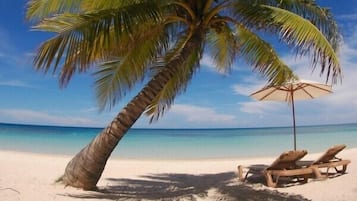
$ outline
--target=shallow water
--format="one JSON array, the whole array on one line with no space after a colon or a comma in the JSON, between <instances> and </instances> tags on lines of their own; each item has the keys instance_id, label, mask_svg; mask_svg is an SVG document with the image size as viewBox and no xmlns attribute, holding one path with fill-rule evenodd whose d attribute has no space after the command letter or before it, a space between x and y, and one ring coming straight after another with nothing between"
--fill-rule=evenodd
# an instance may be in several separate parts
<instances>
[{"instance_id":1,"label":"shallow water","mask_svg":"<svg viewBox=\"0 0 357 201\"><path fill-rule=\"evenodd\" d=\"M114 151L112 157L117 158L148 159L196 159L229 158L255 157L262 156L275 156L284 151L293 149L293 136L291 128L239 128L235 129L131 129L124 137ZM8 150L52 154L73 155L90 142L101 130L101 128L88 128L66 127L5 124L0 124L0 150ZM336 144L345 144L349 147L357 147L357 124L344 124L342 125L330 125L297 127L297 149L307 149L310 153L323 151L327 148Z\"/></svg>"}]
</instances>

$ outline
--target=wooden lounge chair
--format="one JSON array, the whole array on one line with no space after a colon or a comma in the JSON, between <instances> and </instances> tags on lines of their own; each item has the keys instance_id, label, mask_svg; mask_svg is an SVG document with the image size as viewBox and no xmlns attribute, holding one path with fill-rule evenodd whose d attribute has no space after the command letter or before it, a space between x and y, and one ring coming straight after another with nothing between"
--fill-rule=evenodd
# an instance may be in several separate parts
<instances>
[{"instance_id":1,"label":"wooden lounge chair","mask_svg":"<svg viewBox=\"0 0 357 201\"><path fill-rule=\"evenodd\" d=\"M272 187L277 187L280 177L291 177L296 178L300 181L301 178L304 184L306 183L309 177L314 176L317 178L322 178L319 169L315 166L302 167L297 165L296 166L296 162L302 158L307 154L307 150L301 150L297 151L290 151L282 153L270 166L264 165L254 165L246 167L239 165L238 168L238 176L241 181L245 181L249 174L263 174L266 180L267 186ZM244 172L247 168L248 170L244 176Z\"/></svg>"},{"instance_id":2,"label":"wooden lounge chair","mask_svg":"<svg viewBox=\"0 0 357 201\"><path fill-rule=\"evenodd\" d=\"M314 161L298 161L297 163L298 165L307 167L310 166L316 166L321 169L322 168L326 168L326 172L323 173L329 176L329 171L330 169L334 169L336 171L335 174L331 174L334 175L339 174L343 174L346 172L347 166L351 161L349 160L344 160L340 158L336 157L336 155L344 149L345 149L346 145L341 144L343 145L336 145L332 147L331 147L322 155L316 160ZM336 167L340 167L341 166L340 170Z\"/></svg>"}]
</instances>

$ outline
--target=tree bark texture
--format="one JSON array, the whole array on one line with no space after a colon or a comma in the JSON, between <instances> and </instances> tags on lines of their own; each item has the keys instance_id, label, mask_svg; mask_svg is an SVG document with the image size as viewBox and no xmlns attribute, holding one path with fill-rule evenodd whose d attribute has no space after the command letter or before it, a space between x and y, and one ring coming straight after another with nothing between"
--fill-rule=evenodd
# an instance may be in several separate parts
<instances>
[{"instance_id":1,"label":"tree bark texture","mask_svg":"<svg viewBox=\"0 0 357 201\"><path fill-rule=\"evenodd\" d=\"M182 54L167 64L164 70L163 70L151 79L148 83L123 109L102 132L98 135L85 147L78 153L74 157L68 164L61 179L64 185L80 188L87 190L95 190L97 189L96 185L103 172L107 161L115 147L128 130L136 121L160 92L168 81L178 72L180 65L190 54L194 49L201 48L201 44L203 39L203 34L200 32L190 38L182 50Z\"/></svg>"}]
</instances>

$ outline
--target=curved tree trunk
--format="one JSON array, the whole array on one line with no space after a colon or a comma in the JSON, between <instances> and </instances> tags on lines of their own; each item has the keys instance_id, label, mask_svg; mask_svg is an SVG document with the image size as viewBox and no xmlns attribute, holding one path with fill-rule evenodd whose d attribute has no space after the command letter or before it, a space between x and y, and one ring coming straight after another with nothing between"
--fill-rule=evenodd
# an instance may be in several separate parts
<instances>
[{"instance_id":1,"label":"curved tree trunk","mask_svg":"<svg viewBox=\"0 0 357 201\"><path fill-rule=\"evenodd\" d=\"M118 143L124 135L132 126L160 92L168 81L177 73L181 63L187 58L188 58L192 50L199 48L203 39L203 31L199 31L189 39L182 51L180 56L168 63L165 69L150 80L146 86L139 92L137 96L133 98L103 131L93 139L93 141L84 148L69 162L61 179L65 186L71 186L84 189L85 190L96 190L96 185L105 167L107 160Z\"/></svg>"}]
</instances>

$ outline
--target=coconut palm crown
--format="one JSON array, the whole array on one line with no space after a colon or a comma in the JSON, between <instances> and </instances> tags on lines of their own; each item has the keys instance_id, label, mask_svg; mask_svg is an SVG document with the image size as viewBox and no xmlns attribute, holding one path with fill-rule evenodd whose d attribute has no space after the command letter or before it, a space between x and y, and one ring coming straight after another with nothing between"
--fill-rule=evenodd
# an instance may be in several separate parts
<instances>
[{"instance_id":1,"label":"coconut palm crown","mask_svg":"<svg viewBox=\"0 0 357 201\"><path fill-rule=\"evenodd\" d=\"M34 58L34 66L40 71L58 73L61 87L66 86L75 73L94 72L97 99L100 108L112 107L135 86L145 80L149 80L143 88L92 142L78 153L69 163L61 180L64 184L89 190L95 189L110 154L127 131L144 112L156 121L173 103L175 97L184 91L199 68L203 53L210 56L219 72L230 72L237 58L241 58L251 65L253 70L259 73L271 84L280 84L295 77L293 71L282 61L277 52L264 38L265 34L278 38L281 43L286 45L298 55L308 55L311 59L313 68L320 67L320 74L326 74L326 81L336 82L341 76L341 70L337 55L340 39L337 26L329 10L319 6L312 0L95 0L29 0L27 6L27 19L34 24L33 29L55 33L53 37L43 42L39 47Z\"/></svg>"}]
</instances>

